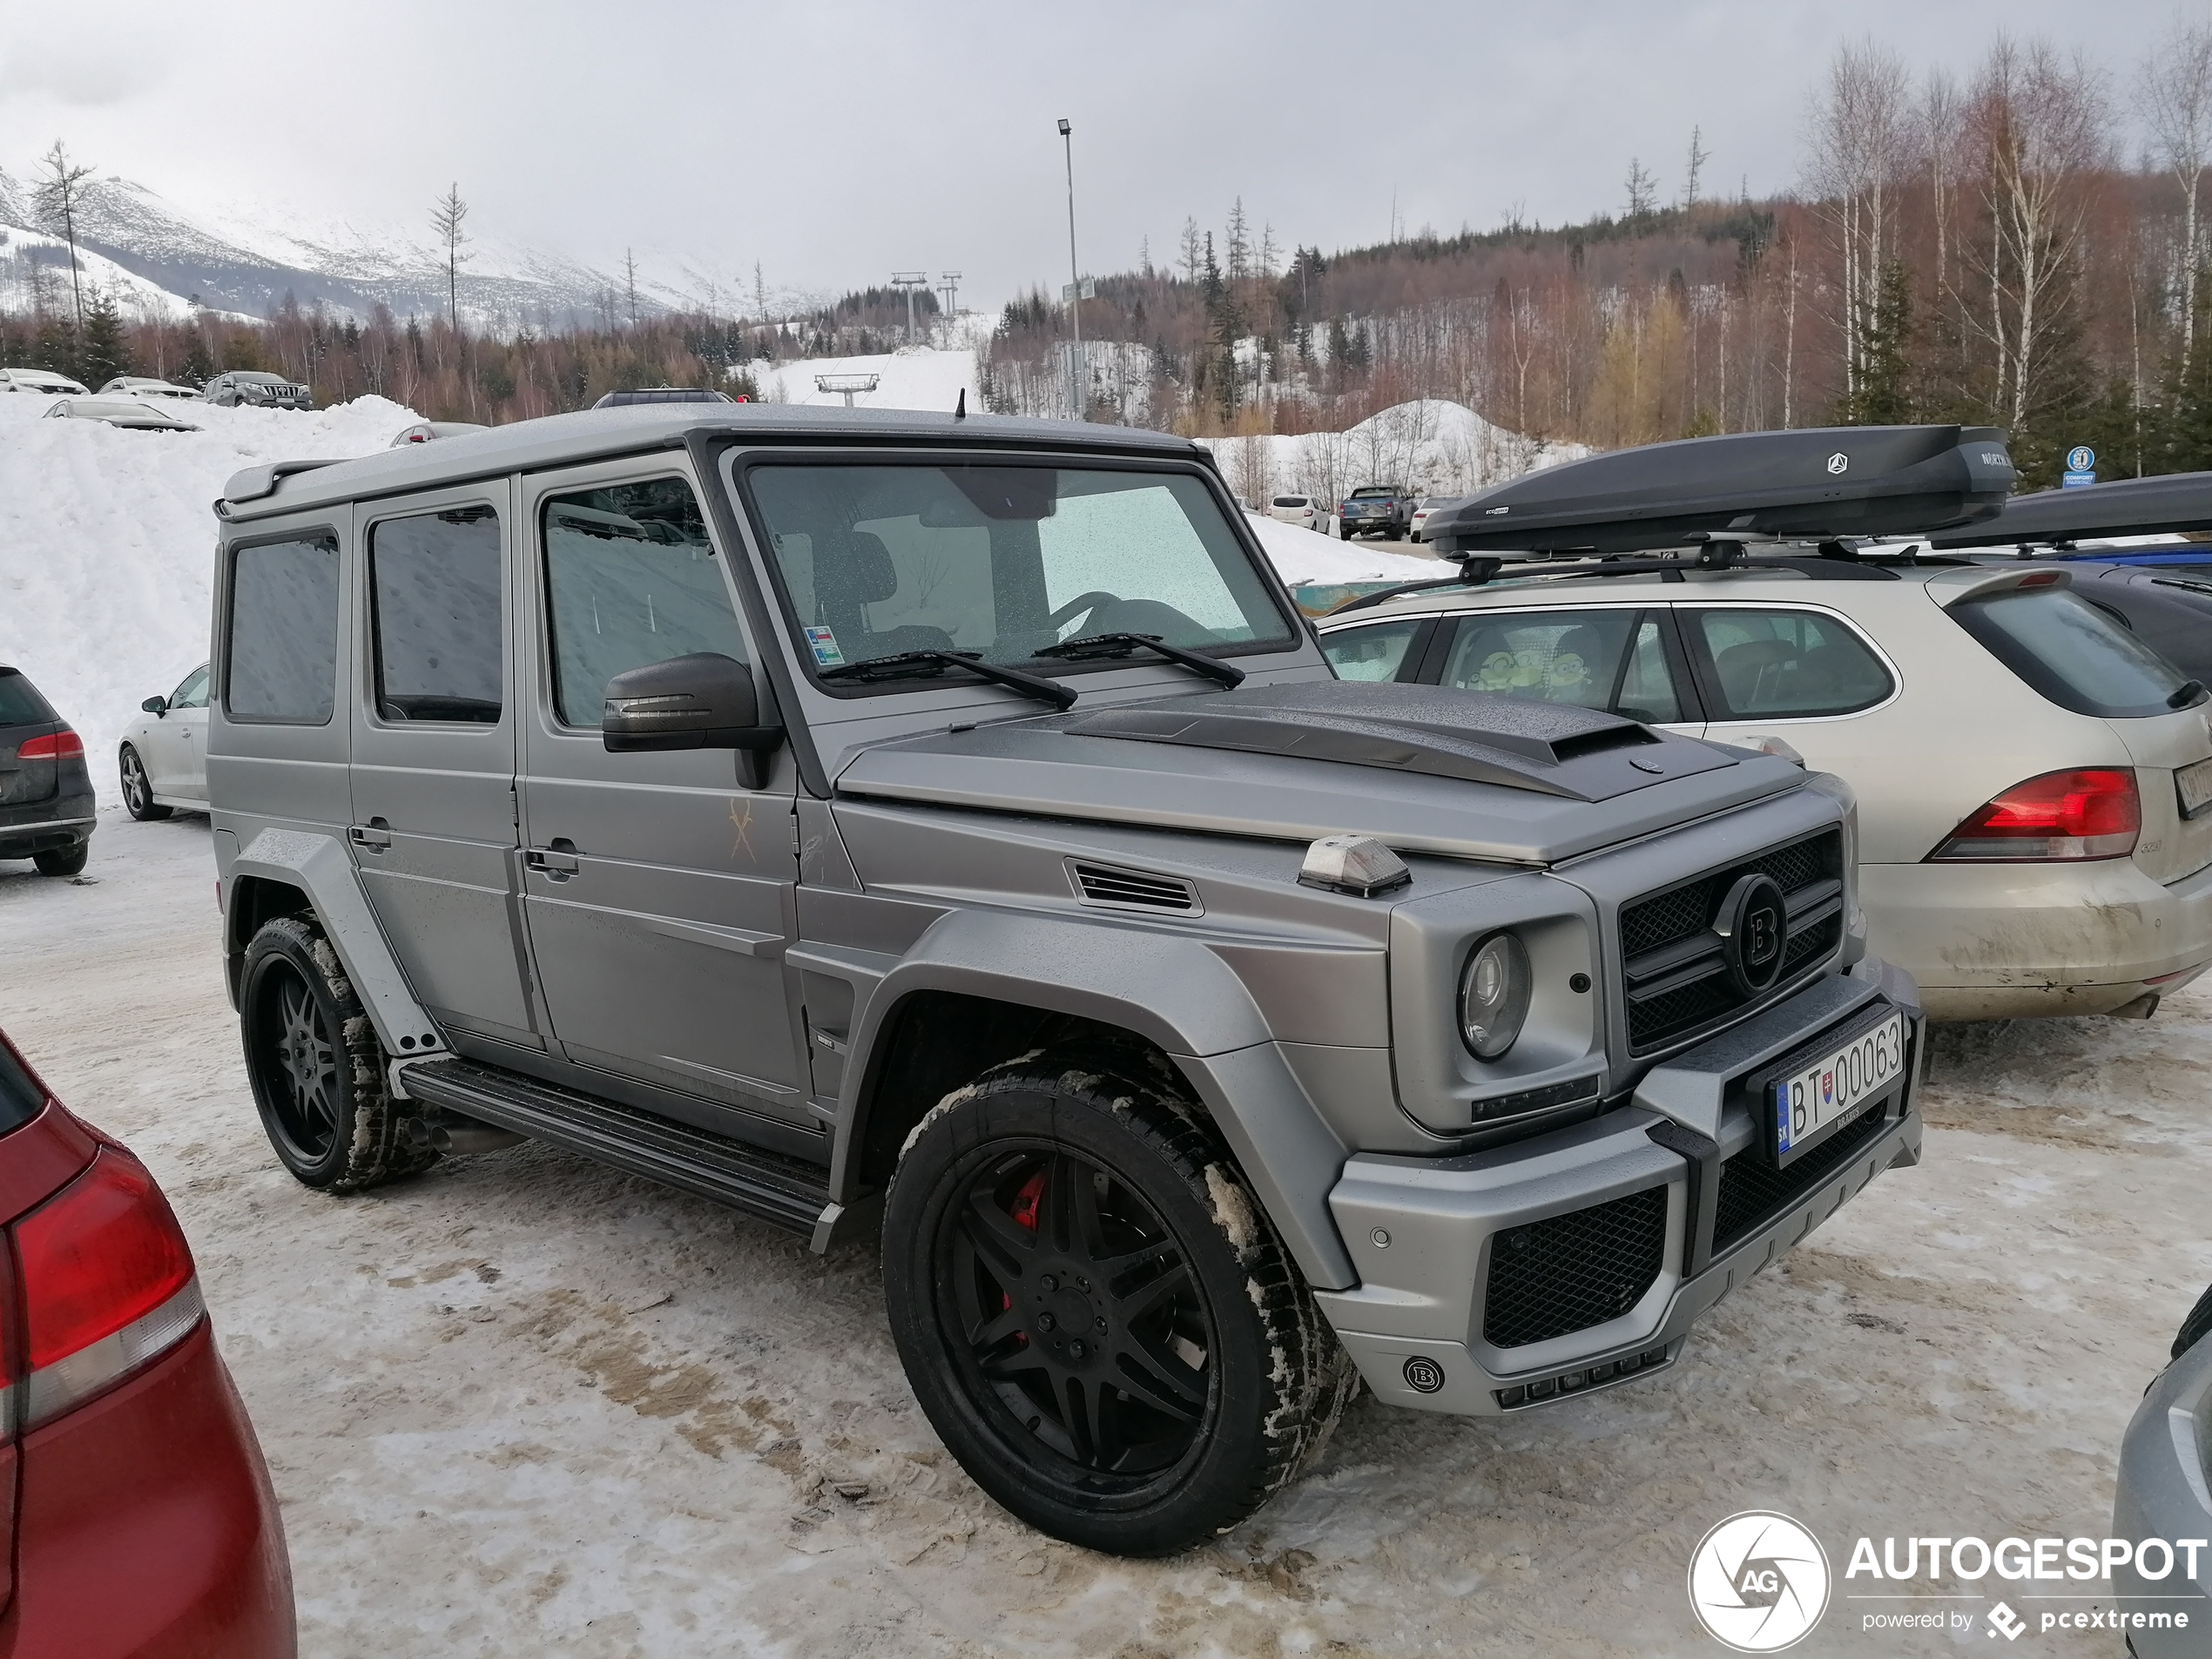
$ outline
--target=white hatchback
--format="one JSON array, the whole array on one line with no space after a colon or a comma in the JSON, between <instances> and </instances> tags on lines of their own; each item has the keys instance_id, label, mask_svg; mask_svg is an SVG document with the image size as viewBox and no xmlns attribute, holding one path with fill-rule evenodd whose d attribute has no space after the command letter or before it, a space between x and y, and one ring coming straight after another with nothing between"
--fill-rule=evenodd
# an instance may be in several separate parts
<instances>
[{"instance_id":1,"label":"white hatchback","mask_svg":"<svg viewBox=\"0 0 2212 1659\"><path fill-rule=\"evenodd\" d=\"M1266 510L1268 516L1279 522L1296 524L1326 534L1329 515L1325 506L1315 498L1304 495L1287 494L1272 496Z\"/></svg>"},{"instance_id":2,"label":"white hatchback","mask_svg":"<svg viewBox=\"0 0 2212 1659\"><path fill-rule=\"evenodd\" d=\"M1912 972L1933 1019L2150 1012L2159 997L2212 966L2212 708L2201 687L2070 590L2068 572L2046 564L2011 569L1942 563L1833 565L1805 559L1800 570L1745 570L1579 579L1540 577L1410 596L1318 623L1325 650L1342 678L1420 682L1575 704L1722 742L1797 752L1811 768L1842 776L1858 795L1862 899L1872 950Z\"/></svg>"},{"instance_id":3,"label":"white hatchback","mask_svg":"<svg viewBox=\"0 0 2212 1659\"><path fill-rule=\"evenodd\" d=\"M185 677L171 694L145 698L139 718L127 728L118 750L118 766L125 806L132 817L140 820L166 819L178 808L204 813L209 809L205 754L210 670L205 663Z\"/></svg>"}]
</instances>

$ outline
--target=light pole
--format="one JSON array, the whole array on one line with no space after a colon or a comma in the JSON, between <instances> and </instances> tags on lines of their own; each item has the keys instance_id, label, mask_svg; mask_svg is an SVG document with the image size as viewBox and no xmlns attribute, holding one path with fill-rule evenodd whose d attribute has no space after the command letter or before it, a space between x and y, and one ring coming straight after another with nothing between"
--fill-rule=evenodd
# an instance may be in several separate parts
<instances>
[{"instance_id":1,"label":"light pole","mask_svg":"<svg viewBox=\"0 0 2212 1659\"><path fill-rule=\"evenodd\" d=\"M1070 360L1070 394L1076 419L1082 420L1087 409L1087 360L1084 355L1080 328L1081 280L1077 263L1074 191L1072 179L1072 152L1071 123L1067 118L1060 118L1056 125L1063 141L1067 176L1071 280L1069 293L1074 346Z\"/></svg>"}]
</instances>

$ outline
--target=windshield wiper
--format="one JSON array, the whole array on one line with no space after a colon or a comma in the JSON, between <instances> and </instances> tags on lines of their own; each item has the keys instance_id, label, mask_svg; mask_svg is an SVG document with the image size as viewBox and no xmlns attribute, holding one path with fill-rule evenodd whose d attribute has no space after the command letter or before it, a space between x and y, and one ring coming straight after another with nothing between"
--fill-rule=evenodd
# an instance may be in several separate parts
<instances>
[{"instance_id":1,"label":"windshield wiper","mask_svg":"<svg viewBox=\"0 0 2212 1659\"><path fill-rule=\"evenodd\" d=\"M926 650L895 653L820 669L817 677L822 679L917 678L941 673L946 668L960 668L1064 711L1077 701L1078 693L1057 681L981 660L980 653L936 650Z\"/></svg>"},{"instance_id":2,"label":"windshield wiper","mask_svg":"<svg viewBox=\"0 0 2212 1659\"><path fill-rule=\"evenodd\" d=\"M1232 689L1245 679L1245 672L1236 666L1186 649L1165 643L1160 636L1131 632L1106 632L1071 639L1040 649L1033 654L1041 658L1060 658L1073 661L1128 656L1139 648L1146 649Z\"/></svg>"}]
</instances>

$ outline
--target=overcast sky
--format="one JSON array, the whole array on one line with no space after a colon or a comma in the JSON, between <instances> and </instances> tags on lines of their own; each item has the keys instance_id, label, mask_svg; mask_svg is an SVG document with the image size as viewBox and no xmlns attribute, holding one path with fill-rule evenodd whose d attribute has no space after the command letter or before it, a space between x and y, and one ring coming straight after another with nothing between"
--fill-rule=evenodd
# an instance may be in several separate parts
<instances>
[{"instance_id":1,"label":"overcast sky","mask_svg":"<svg viewBox=\"0 0 2212 1659\"><path fill-rule=\"evenodd\" d=\"M611 264L631 246L735 279L759 260L770 286L838 292L907 267L964 271L963 301L991 307L1034 282L1063 282L1069 259L1059 116L1074 121L1079 246L1086 272L1132 266L1144 239L1164 264L1186 215L1217 230L1235 197L1284 244L1361 245L1388 236L1393 203L1407 230L1494 226L1514 206L1547 224L1619 208L1632 155L1657 175L1662 199L1679 192L1693 125L1710 153L1703 193L1771 192L1796 183L1803 104L1836 44L1871 33L1921 66L1970 72L1997 24L2084 50L2108 68L2124 123L2128 75L2177 14L2170 0L2009 0L2001 9L1939 0L1595 0L1549 4L1273 0L1271 3L752 3L705 0L376 0L376 3L6 0L0 6L0 165L20 177L57 135L84 158L190 205L253 200L319 219L398 225L421 234L433 199L457 179L479 233Z\"/></svg>"}]
</instances>

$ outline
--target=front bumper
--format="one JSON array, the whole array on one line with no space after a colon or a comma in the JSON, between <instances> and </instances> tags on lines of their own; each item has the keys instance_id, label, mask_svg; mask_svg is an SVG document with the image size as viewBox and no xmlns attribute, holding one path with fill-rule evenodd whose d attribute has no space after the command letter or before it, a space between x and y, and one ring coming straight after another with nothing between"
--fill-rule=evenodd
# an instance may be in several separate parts
<instances>
[{"instance_id":1,"label":"front bumper","mask_svg":"<svg viewBox=\"0 0 2212 1659\"><path fill-rule=\"evenodd\" d=\"M2153 993L2171 992L2212 962L2212 867L2164 886L2126 859L2036 864L1861 864L1860 896L1872 948L1913 974L1928 1018L1941 1021L2107 1014Z\"/></svg>"},{"instance_id":2,"label":"front bumper","mask_svg":"<svg viewBox=\"0 0 2212 1659\"><path fill-rule=\"evenodd\" d=\"M2113 1591L2128 1619L2144 1615L2144 1627L2128 1629L2128 1635L2137 1659L2201 1659L2212 1643L2212 1341L2200 1341L2155 1380L2134 1415L2121 1445L2112 1536L2138 1542L2155 1538L2176 1547L2184 1540L2204 1541L2209 1547L2195 1551L2195 1573L2187 1570L2190 1553L2175 1548L2173 1569L2161 1578L2146 1578L2134 1559L2113 1571ZM2153 1566L2165 1559L2153 1553Z\"/></svg>"},{"instance_id":3,"label":"front bumper","mask_svg":"<svg viewBox=\"0 0 2212 1659\"><path fill-rule=\"evenodd\" d=\"M1466 1414L1496 1414L1615 1383L1672 1363L1689 1327L1708 1309L1804 1238L1886 1168L1919 1163L1923 1130L1916 1097L1925 1028L1909 976L1871 957L1649 1071L1628 1103L1568 1128L1481 1153L1445 1160L1363 1155L1349 1159L1329 1204L1361 1279L1357 1289L1315 1294L1376 1396L1390 1404ZM1782 1172L1768 1167L1743 1082L1784 1055L1865 1015L1885 999L1906 1015L1908 1054L1899 1081L1878 1103ZM1631 1240L1651 1254L1626 1279L1634 1302L1620 1307L1612 1278L1599 1282L1587 1253L1561 1258L1554 1289L1542 1256L1557 1241ZM1504 1296L1525 1296L1530 1285L1593 1315L1579 1327L1524 1340L1500 1330Z\"/></svg>"}]
</instances>

